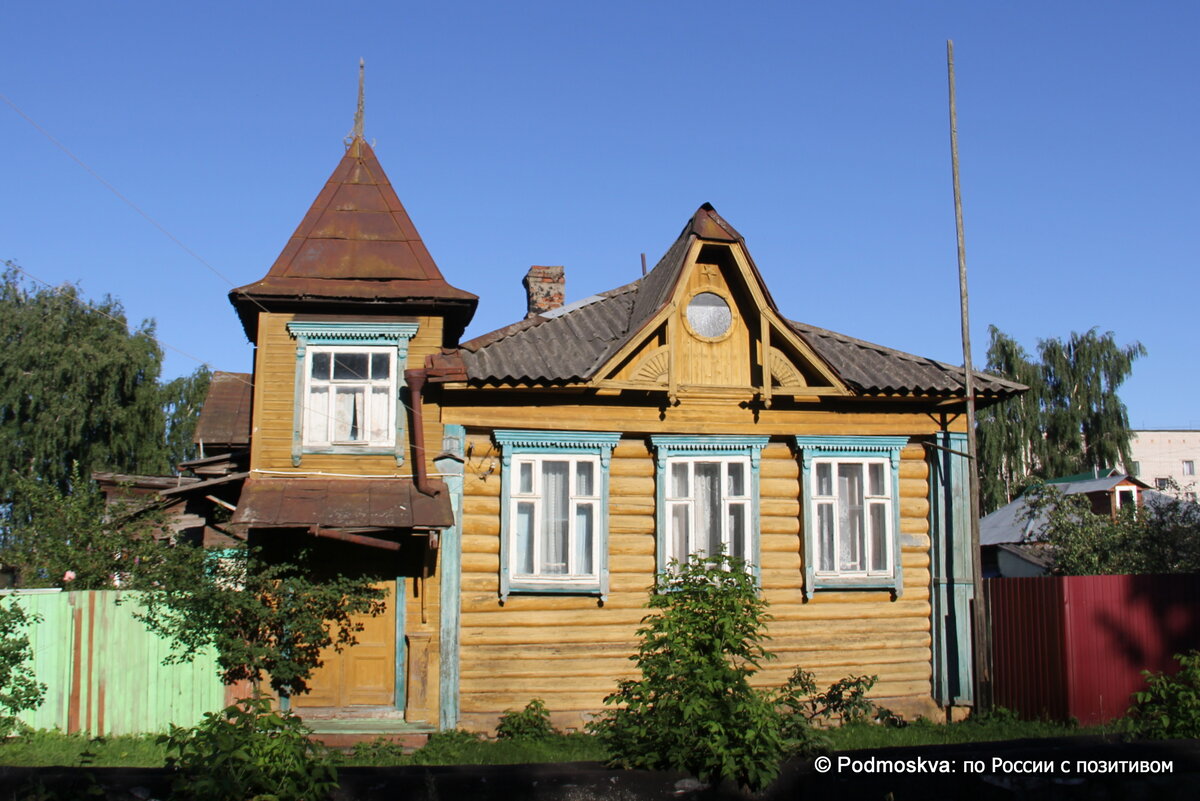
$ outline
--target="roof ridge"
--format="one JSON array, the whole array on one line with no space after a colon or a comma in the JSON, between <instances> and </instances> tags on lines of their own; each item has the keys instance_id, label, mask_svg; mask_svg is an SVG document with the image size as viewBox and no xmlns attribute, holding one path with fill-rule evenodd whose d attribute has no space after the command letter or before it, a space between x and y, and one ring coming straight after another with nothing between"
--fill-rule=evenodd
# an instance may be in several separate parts
<instances>
[{"instance_id":1,"label":"roof ridge","mask_svg":"<svg viewBox=\"0 0 1200 801\"><path fill-rule=\"evenodd\" d=\"M508 339L532 328L558 319L562 319L579 310L608 299L631 292L635 292L640 284L641 278L625 285L588 296L545 313L538 314L503 327L480 335L458 345L459 348L473 353Z\"/></svg>"}]
</instances>

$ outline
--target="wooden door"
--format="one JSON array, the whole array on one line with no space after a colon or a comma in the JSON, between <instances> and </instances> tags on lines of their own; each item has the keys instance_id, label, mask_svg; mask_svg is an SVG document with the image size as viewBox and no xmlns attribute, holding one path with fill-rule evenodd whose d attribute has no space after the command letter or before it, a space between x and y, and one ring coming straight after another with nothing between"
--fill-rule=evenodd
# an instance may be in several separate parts
<instances>
[{"instance_id":1,"label":"wooden door","mask_svg":"<svg viewBox=\"0 0 1200 801\"><path fill-rule=\"evenodd\" d=\"M396 650L396 603L395 581L374 585L388 590L385 612L376 617L356 616L355 621L363 624L363 630L355 634L358 643L338 653L329 647L322 654L323 666L316 670L309 682L310 693L292 699L293 707L393 706L395 702Z\"/></svg>"}]
</instances>

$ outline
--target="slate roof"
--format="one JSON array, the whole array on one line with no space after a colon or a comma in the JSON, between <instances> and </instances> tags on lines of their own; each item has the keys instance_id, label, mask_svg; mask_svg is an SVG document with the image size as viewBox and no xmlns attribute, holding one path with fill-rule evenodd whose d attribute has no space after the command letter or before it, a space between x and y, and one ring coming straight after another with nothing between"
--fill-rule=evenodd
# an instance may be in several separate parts
<instances>
[{"instance_id":1,"label":"slate roof","mask_svg":"<svg viewBox=\"0 0 1200 801\"><path fill-rule=\"evenodd\" d=\"M403 306L444 309L452 325L466 326L474 312L477 296L449 285L440 272L369 145L362 137L356 137L266 276L259 281L231 290L230 298L252 340L256 329L257 313L262 307L294 309L298 306L384 304L398 308L380 310L402 315Z\"/></svg>"},{"instance_id":2,"label":"slate roof","mask_svg":"<svg viewBox=\"0 0 1200 801\"><path fill-rule=\"evenodd\" d=\"M980 545L998 545L1004 543L1018 543L1026 541L1033 535L1042 530L1046 522L1047 513L1044 509L1034 518L1029 518L1029 499L1024 494L980 519ZM1072 480L1074 475L1046 482L1063 495L1088 494L1095 492L1109 492L1118 485L1128 481L1145 491L1150 486L1132 476L1116 472L1097 478L1087 473L1077 474L1086 477L1082 480Z\"/></svg>"},{"instance_id":3,"label":"slate roof","mask_svg":"<svg viewBox=\"0 0 1200 801\"><path fill-rule=\"evenodd\" d=\"M741 236L708 204L704 204L684 227L683 232L651 272L635 282L528 319L461 344L459 352L468 382L483 384L559 384L586 381L653 318L673 294L692 241L742 242ZM788 321L793 330L845 383L861 394L959 396L964 393L965 372L962 368L860 340L820 328ZM1022 385L976 371L978 396L1004 397L1025 390ZM772 309L775 304L752 261L751 270Z\"/></svg>"}]
</instances>

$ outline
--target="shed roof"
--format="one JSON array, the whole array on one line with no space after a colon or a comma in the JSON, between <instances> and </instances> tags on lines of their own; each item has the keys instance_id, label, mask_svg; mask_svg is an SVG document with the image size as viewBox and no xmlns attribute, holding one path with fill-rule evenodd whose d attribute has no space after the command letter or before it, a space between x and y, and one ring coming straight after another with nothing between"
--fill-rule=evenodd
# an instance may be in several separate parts
<instances>
[{"instance_id":1,"label":"shed roof","mask_svg":"<svg viewBox=\"0 0 1200 801\"><path fill-rule=\"evenodd\" d=\"M249 337L254 338L258 310L320 306L352 306L360 309L363 304L388 304L382 311L402 314L406 307L440 309L446 312L451 326L461 332L475 311L477 296L451 286L441 274L368 143L361 137L356 137L264 279L230 291L230 299L239 312Z\"/></svg>"},{"instance_id":2,"label":"shed roof","mask_svg":"<svg viewBox=\"0 0 1200 801\"><path fill-rule=\"evenodd\" d=\"M193 437L195 443L209 448L225 446L232 449L243 448L249 445L251 427L253 382L251 374L216 371L212 376L206 397L201 407Z\"/></svg>"},{"instance_id":3,"label":"shed roof","mask_svg":"<svg viewBox=\"0 0 1200 801\"><path fill-rule=\"evenodd\" d=\"M251 477L245 483L230 524L239 528L313 528L349 529L360 528L444 528L454 525L449 493L443 482L430 481L437 492L432 496L421 493L410 478L381 479L340 479Z\"/></svg>"}]
</instances>

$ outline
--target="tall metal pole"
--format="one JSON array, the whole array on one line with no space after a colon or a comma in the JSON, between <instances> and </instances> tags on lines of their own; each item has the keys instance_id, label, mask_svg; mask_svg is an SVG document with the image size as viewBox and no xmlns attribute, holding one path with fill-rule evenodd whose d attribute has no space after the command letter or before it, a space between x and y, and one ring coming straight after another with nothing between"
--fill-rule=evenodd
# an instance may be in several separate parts
<instances>
[{"instance_id":1,"label":"tall metal pole","mask_svg":"<svg viewBox=\"0 0 1200 801\"><path fill-rule=\"evenodd\" d=\"M965 377L965 392L967 423L967 446L969 458L970 526L970 543L974 590L974 602L972 608L975 693L976 710L988 710L992 704L991 635L982 582L979 535L980 489L977 452L974 377L970 339L968 290L958 153L955 78L952 40L947 39L950 133L955 217L956 223L962 341Z\"/></svg>"}]
</instances>

